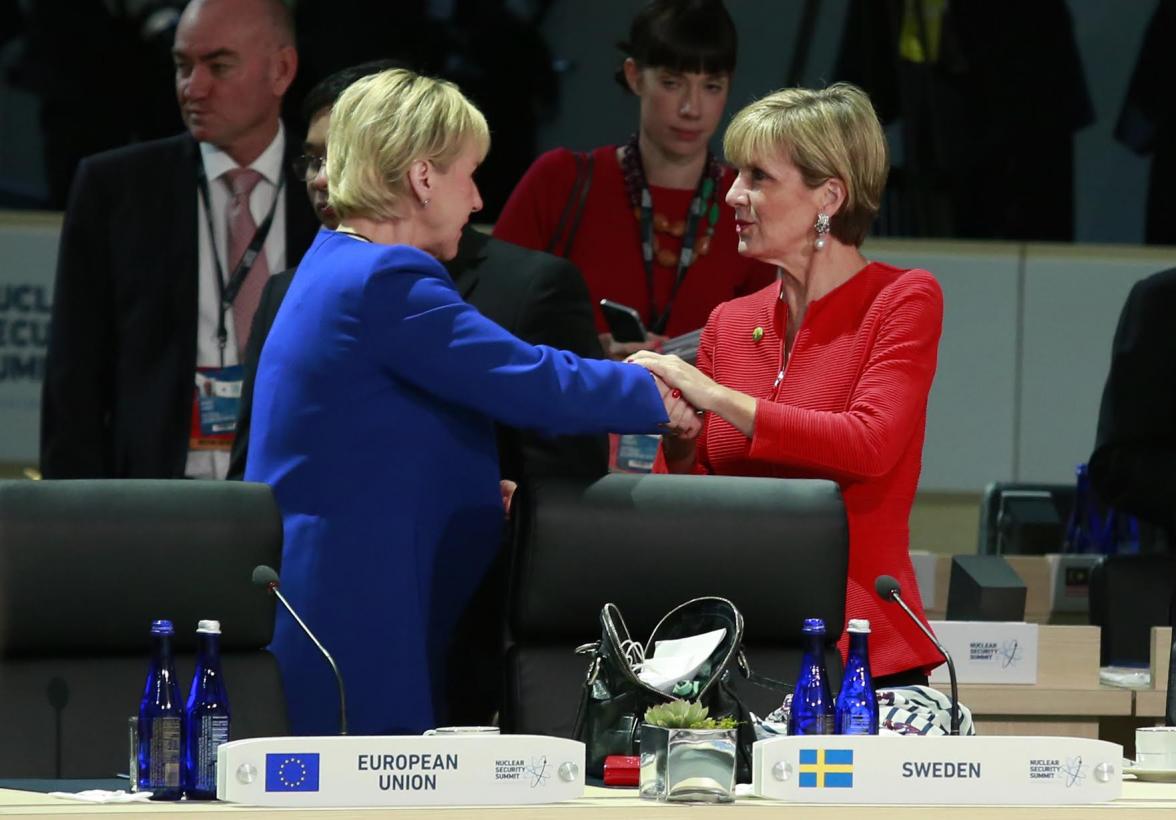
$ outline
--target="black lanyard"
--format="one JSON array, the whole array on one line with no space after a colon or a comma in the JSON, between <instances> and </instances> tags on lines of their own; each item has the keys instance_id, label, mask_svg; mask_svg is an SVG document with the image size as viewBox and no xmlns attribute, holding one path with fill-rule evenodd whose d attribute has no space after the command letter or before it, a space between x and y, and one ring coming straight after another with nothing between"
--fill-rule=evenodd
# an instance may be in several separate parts
<instances>
[{"instance_id":1,"label":"black lanyard","mask_svg":"<svg viewBox=\"0 0 1176 820\"><path fill-rule=\"evenodd\" d=\"M648 329L657 334L664 335L676 296L694 259L694 248L698 223L708 209L708 204L714 195L716 184L712 170L713 158L708 151L703 171L689 208L674 280L664 310L659 313L656 300L653 267L653 239L654 233L652 196L646 180L635 136L626 148L631 154L640 186L639 213L643 264L645 272L649 305ZM708 233L712 235L717 218L712 218Z\"/></svg>"},{"instance_id":2,"label":"black lanyard","mask_svg":"<svg viewBox=\"0 0 1176 820\"><path fill-rule=\"evenodd\" d=\"M663 335L671 313L674 300L692 262L696 230L703 211L703 189L710 180L704 172L690 205L674 280L664 310L659 314L657 307L653 269L653 214L652 197L647 185L641 189L640 219L642 243L642 251L650 309L650 328L655 334Z\"/></svg>"},{"instance_id":3,"label":"black lanyard","mask_svg":"<svg viewBox=\"0 0 1176 820\"><path fill-rule=\"evenodd\" d=\"M272 203L264 220L257 228L249 244L226 282L216 245L216 235L212 217L211 198L207 176L202 161L198 157L196 165L197 182L207 223L212 259L215 269L220 305L218 316L217 337L220 361L220 366L224 368L224 351L227 344L227 329L225 317L261 251L272 225L285 180L284 174L279 176L279 180ZM226 237L226 259L228 251L228 242ZM243 207L249 207L249 203L245 202Z\"/></svg>"}]
</instances>

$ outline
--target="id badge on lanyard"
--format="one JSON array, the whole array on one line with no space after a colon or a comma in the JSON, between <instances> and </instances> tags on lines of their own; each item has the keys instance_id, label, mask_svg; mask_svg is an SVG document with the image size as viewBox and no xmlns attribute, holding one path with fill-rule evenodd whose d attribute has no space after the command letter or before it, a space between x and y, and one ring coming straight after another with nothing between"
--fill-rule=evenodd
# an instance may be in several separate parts
<instances>
[{"instance_id":1,"label":"id badge on lanyard","mask_svg":"<svg viewBox=\"0 0 1176 820\"><path fill-rule=\"evenodd\" d=\"M190 449L197 450L230 450L235 435L243 381L243 368L240 364L219 368L198 368L195 377Z\"/></svg>"},{"instance_id":2,"label":"id badge on lanyard","mask_svg":"<svg viewBox=\"0 0 1176 820\"><path fill-rule=\"evenodd\" d=\"M661 435L651 434L610 434L610 450L609 471L627 473L647 473L651 472L661 439Z\"/></svg>"}]
</instances>

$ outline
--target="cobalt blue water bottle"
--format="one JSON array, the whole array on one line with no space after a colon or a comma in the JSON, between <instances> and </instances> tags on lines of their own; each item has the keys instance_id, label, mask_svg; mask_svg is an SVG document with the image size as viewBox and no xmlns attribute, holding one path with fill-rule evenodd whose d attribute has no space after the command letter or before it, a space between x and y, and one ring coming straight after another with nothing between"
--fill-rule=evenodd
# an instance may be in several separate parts
<instances>
[{"instance_id":1,"label":"cobalt blue water bottle","mask_svg":"<svg viewBox=\"0 0 1176 820\"><path fill-rule=\"evenodd\" d=\"M804 636L804 651L800 673L792 698L788 729L789 735L822 735L834 733L835 708L828 679L824 656L825 625L821 618L805 619L802 631Z\"/></svg>"},{"instance_id":2,"label":"cobalt blue water bottle","mask_svg":"<svg viewBox=\"0 0 1176 820\"><path fill-rule=\"evenodd\" d=\"M1064 553L1108 554L1114 551L1114 534L1111 526L1113 523L1101 504L1092 487L1087 466L1085 463L1076 466L1076 488L1074 506L1067 525L1063 548Z\"/></svg>"},{"instance_id":3,"label":"cobalt blue water bottle","mask_svg":"<svg viewBox=\"0 0 1176 820\"><path fill-rule=\"evenodd\" d=\"M849 640L848 657L840 691L836 701L835 720L837 734L852 735L871 735L879 733L879 709L870 669L868 651L869 621L864 619L851 619L848 626Z\"/></svg>"},{"instance_id":4,"label":"cobalt blue water bottle","mask_svg":"<svg viewBox=\"0 0 1176 820\"><path fill-rule=\"evenodd\" d=\"M174 630L170 620L156 620L151 624L152 656L143 695L140 702L138 724L138 789L153 792L152 799L163 800L178 800L181 795L181 742L183 711L178 692L172 649Z\"/></svg>"},{"instance_id":5,"label":"cobalt blue water bottle","mask_svg":"<svg viewBox=\"0 0 1176 820\"><path fill-rule=\"evenodd\" d=\"M215 620L200 620L197 628L198 652L196 668L184 714L183 788L188 799L211 800L216 798L216 773L217 747L229 741L230 723L230 708L220 662L220 623Z\"/></svg>"}]
</instances>

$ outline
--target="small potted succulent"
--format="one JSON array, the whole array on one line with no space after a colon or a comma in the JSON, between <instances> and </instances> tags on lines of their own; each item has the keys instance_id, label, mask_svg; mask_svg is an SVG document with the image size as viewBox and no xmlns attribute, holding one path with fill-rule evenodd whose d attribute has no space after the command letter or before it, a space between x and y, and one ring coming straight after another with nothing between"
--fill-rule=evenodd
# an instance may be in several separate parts
<instances>
[{"instance_id":1,"label":"small potted succulent","mask_svg":"<svg viewBox=\"0 0 1176 820\"><path fill-rule=\"evenodd\" d=\"M730 717L714 718L709 716L707 707L685 700L676 700L647 709L640 731L640 794L642 798L674 802L733 802L737 757L737 721Z\"/></svg>"}]
</instances>

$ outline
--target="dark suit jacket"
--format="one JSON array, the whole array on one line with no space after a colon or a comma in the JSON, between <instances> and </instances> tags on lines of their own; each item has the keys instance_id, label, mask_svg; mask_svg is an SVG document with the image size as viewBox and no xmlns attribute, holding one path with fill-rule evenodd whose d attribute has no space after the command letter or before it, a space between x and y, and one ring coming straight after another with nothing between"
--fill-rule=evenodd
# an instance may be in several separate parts
<instances>
[{"instance_id":1,"label":"dark suit jacket","mask_svg":"<svg viewBox=\"0 0 1176 820\"><path fill-rule=\"evenodd\" d=\"M527 342L569 350L582 356L599 358L603 356L594 324L587 287L576 268L569 261L499 241L468 227L464 230L457 257L446 266L461 296L484 315ZM531 479L554 477L594 480L607 472L608 437L600 436L550 438L498 426L498 444L502 476L523 483ZM246 463L253 385L262 346L296 270L273 275L265 288L254 320L244 361L245 377L229 478L243 478Z\"/></svg>"},{"instance_id":2,"label":"dark suit jacket","mask_svg":"<svg viewBox=\"0 0 1176 820\"><path fill-rule=\"evenodd\" d=\"M198 145L187 133L95 155L80 163L61 236L41 411L41 470L45 478L182 478L188 450L196 353L198 244L195 167L199 157ZM303 182L288 174L285 188L287 259L296 263L311 241L318 225L305 197Z\"/></svg>"},{"instance_id":3,"label":"dark suit jacket","mask_svg":"<svg viewBox=\"0 0 1176 820\"><path fill-rule=\"evenodd\" d=\"M1102 398L1095 449L1090 459L1089 469L1093 487L1104 502L1164 529L1171 537L1176 523L1176 333L1171 322L1176 314L1176 267L1139 280L1133 287L1122 310L1113 345L1110 369Z\"/></svg>"}]
</instances>

